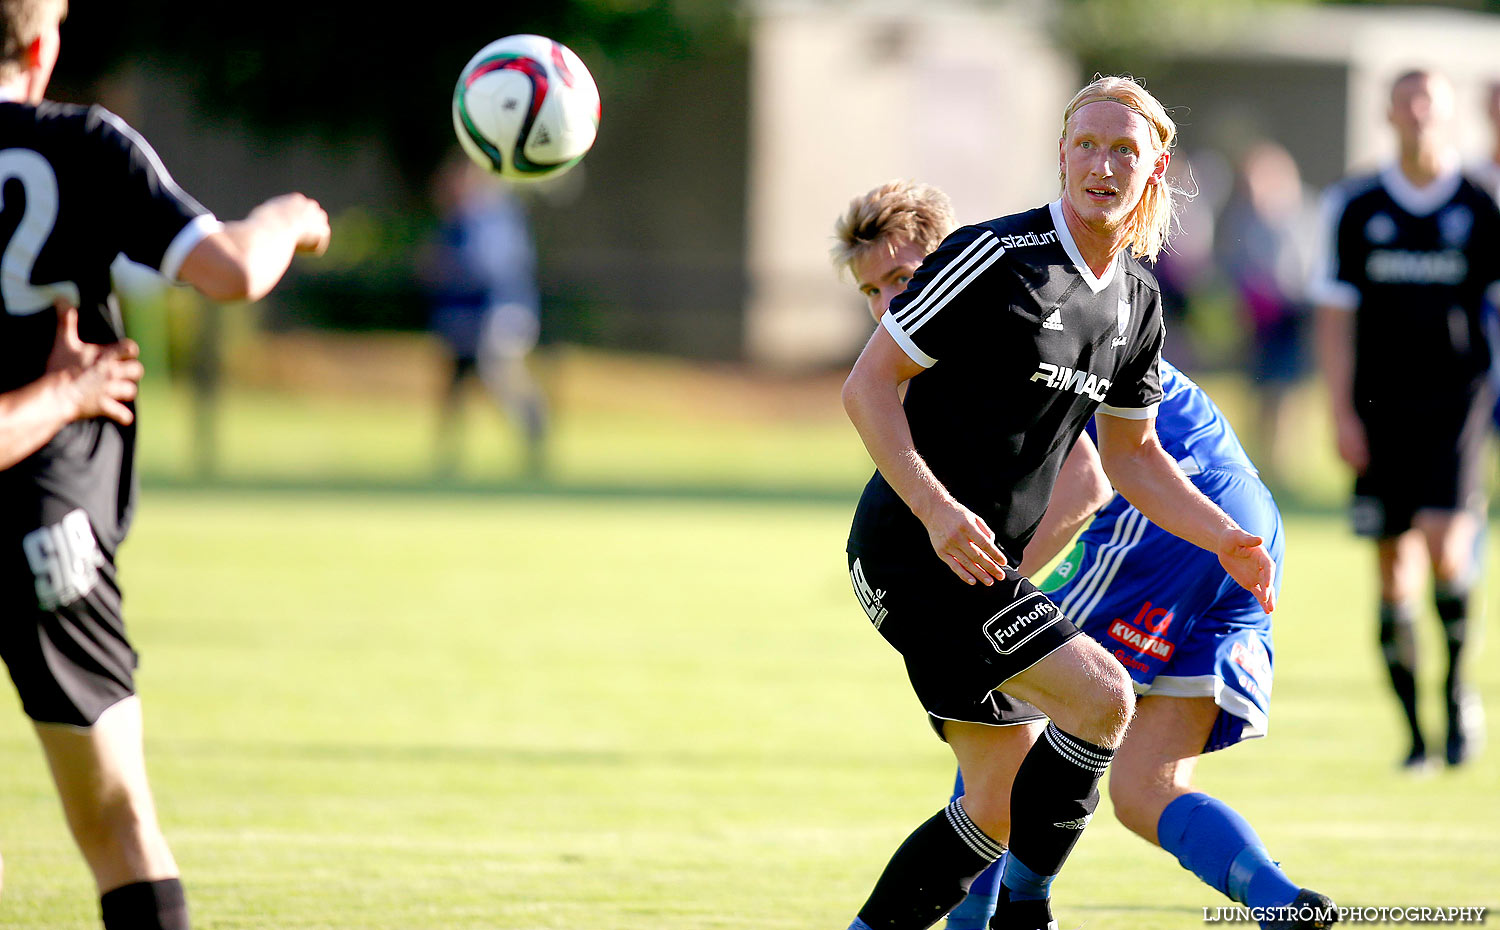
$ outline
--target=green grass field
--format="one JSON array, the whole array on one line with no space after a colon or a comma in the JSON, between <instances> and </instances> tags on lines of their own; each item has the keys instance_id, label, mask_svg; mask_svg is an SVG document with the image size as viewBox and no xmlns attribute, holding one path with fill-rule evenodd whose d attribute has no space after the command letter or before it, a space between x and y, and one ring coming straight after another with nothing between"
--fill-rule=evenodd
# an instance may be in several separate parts
<instances>
[{"instance_id":1,"label":"green grass field","mask_svg":"<svg viewBox=\"0 0 1500 930\"><path fill-rule=\"evenodd\" d=\"M417 493L270 493L149 489L122 567L132 632L141 651L149 762L165 827L184 871L199 928L651 928L844 928L896 843L946 801L952 761L928 730L895 655L869 627L849 592L841 553L850 504ZM1424 781L1399 777L1397 712L1378 675L1368 554L1331 518L1291 517L1288 574L1278 619L1276 692L1270 737L1208 758L1200 782L1247 814L1294 876L1348 904L1500 905L1500 752ZM0 717L0 844L6 860L0 927L90 928L98 905L65 830L32 735L16 707ZM1202 926L1202 907L1227 903L1107 816L1107 801L1056 887L1062 926L1106 930ZM1434 733L1438 724L1436 623L1428 618L1424 690ZM1473 655L1475 678L1492 698L1500 695L1493 645Z\"/></svg>"}]
</instances>

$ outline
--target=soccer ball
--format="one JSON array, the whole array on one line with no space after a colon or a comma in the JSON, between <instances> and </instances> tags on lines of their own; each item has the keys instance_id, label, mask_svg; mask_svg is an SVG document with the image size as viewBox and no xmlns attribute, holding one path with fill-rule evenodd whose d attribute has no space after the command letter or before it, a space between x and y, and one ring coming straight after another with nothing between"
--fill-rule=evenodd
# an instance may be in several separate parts
<instances>
[{"instance_id":1,"label":"soccer ball","mask_svg":"<svg viewBox=\"0 0 1500 930\"><path fill-rule=\"evenodd\" d=\"M482 48L463 68L455 88L452 103L452 118L459 141L469 156L482 167L511 180L536 180L558 176L581 160L594 144L602 110L596 83L579 57L564 45L542 36L522 34L499 39Z\"/></svg>"}]
</instances>

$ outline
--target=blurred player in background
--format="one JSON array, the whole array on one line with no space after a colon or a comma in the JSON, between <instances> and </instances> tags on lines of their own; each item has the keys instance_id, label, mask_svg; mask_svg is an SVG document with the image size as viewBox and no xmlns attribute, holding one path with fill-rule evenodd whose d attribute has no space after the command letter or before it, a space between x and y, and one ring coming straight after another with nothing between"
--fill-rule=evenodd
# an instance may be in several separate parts
<instances>
[{"instance_id":1,"label":"blurred player in background","mask_svg":"<svg viewBox=\"0 0 1500 930\"><path fill-rule=\"evenodd\" d=\"M0 428L0 595L6 606L0 628L0 652L43 746L69 827L96 880L104 926L113 930L179 930L190 926L178 869L158 825L143 761L141 709L134 682L136 657L124 629L114 557L131 521L135 498L133 397L140 370L110 286L110 264L120 253L219 300L257 299L276 286L296 251L322 252L329 238L328 217L316 203L296 193L271 199L237 222L221 223L175 184L147 142L109 111L44 102L43 97L57 59L66 0L0 0L0 175L4 196L0 225L6 259L0 298L0 410L5 422Z\"/></svg>"},{"instance_id":2,"label":"blurred player in background","mask_svg":"<svg viewBox=\"0 0 1500 930\"><path fill-rule=\"evenodd\" d=\"M966 793L917 829L893 856L850 930L928 927L960 901L974 878L1010 847L1001 880L996 926L1026 930L1053 928L1049 888L1097 805L1099 779L1118 748L1135 703L1129 677L1117 661L1073 626L1051 601L1013 568L1038 526L1064 459L1096 409L1109 414L1099 432L1102 459L1116 484L1158 519L1210 551L1271 611L1275 565L1258 537L1246 532L1190 484L1156 440L1152 424L1161 395L1158 362L1163 335L1159 290L1135 257L1156 255L1171 230L1173 192L1163 183L1176 130L1158 101L1129 79L1104 77L1078 92L1065 110L1059 150L1060 198L1046 207L961 228L924 259L911 243L902 261L921 260L908 285L893 302L844 385L844 405L878 467L857 507L848 545L851 580L870 621L903 656L918 697L967 776ZM1017 764L1004 724L1039 716L1052 720Z\"/></svg>"},{"instance_id":3,"label":"blurred player in background","mask_svg":"<svg viewBox=\"0 0 1500 930\"><path fill-rule=\"evenodd\" d=\"M1249 148L1240 160L1239 182L1218 229L1218 252L1221 265L1233 287L1239 308L1250 334L1248 374L1253 384L1258 407L1254 422L1254 449L1273 482L1285 475L1293 460L1295 435L1289 413L1292 392L1307 372L1306 329L1311 310L1306 300L1309 230L1308 202L1297 165L1286 148L1272 142L1261 142Z\"/></svg>"},{"instance_id":4,"label":"blurred player in background","mask_svg":"<svg viewBox=\"0 0 1500 930\"><path fill-rule=\"evenodd\" d=\"M1495 198L1500 202L1500 77L1487 83L1485 115L1491 131L1492 148L1487 155L1471 166L1470 175ZM1492 348L1500 343L1500 295L1492 292L1487 296L1485 309L1486 329ZM1490 389L1496 400L1492 413L1493 426L1500 431L1500 358L1492 358L1490 373ZM1485 528L1482 524L1479 530L1482 550Z\"/></svg>"},{"instance_id":5,"label":"blurred player in background","mask_svg":"<svg viewBox=\"0 0 1500 930\"><path fill-rule=\"evenodd\" d=\"M1091 437L1083 435L1066 458L1041 523L1018 569L1030 576L1048 563L1100 507L1105 507L1069 555L1040 586L1071 619L1124 664L1136 684L1137 710L1111 768L1110 792L1116 815L1132 831L1167 850L1211 886L1246 906L1329 905L1328 900L1287 880L1248 822L1224 803L1195 789L1192 778L1198 756L1265 733L1271 684L1271 617L1224 572L1213 555L1157 528L1110 488ZM913 276L922 257L957 227L947 196L931 187L898 180L856 198L835 226L834 262L849 272L877 322ZM1163 396L1155 425L1164 447L1200 490L1239 522L1267 539L1281 578L1283 538L1278 510L1222 414L1202 390L1163 359L1161 365ZM992 752L1007 782L1046 724L1037 711L1029 709L997 720ZM948 930L983 930L994 911L1003 859L974 881L966 898L948 916ZM1009 830L997 825L996 842L1007 843ZM961 771L953 799L964 795ZM1321 926L1287 922L1267 926Z\"/></svg>"},{"instance_id":6,"label":"blurred player in background","mask_svg":"<svg viewBox=\"0 0 1500 930\"><path fill-rule=\"evenodd\" d=\"M1486 115L1491 131L1492 148L1487 158L1483 159L1472 168L1472 173L1477 181L1496 198L1500 200L1500 78L1489 81L1486 90Z\"/></svg>"},{"instance_id":7,"label":"blurred player in background","mask_svg":"<svg viewBox=\"0 0 1500 930\"><path fill-rule=\"evenodd\" d=\"M459 152L444 161L435 180L435 194L441 222L424 262L423 275L431 303L431 328L439 335L449 353L449 375L440 410L437 467L446 474L456 470L459 453L459 431L464 387L477 375L489 396L523 428L527 471L535 476L543 470L547 414L542 392L528 370L526 357L537 344L540 328L535 249L523 205L506 187Z\"/></svg>"},{"instance_id":8,"label":"blurred player in background","mask_svg":"<svg viewBox=\"0 0 1500 930\"><path fill-rule=\"evenodd\" d=\"M1353 515L1355 532L1376 540L1379 578L1379 641L1392 684L1409 726L1410 742L1404 765L1424 769L1429 758L1418 715L1414 615L1427 564L1432 567L1434 603L1447 640L1447 763L1459 766L1477 750L1482 709L1461 674L1472 596L1479 574L1475 540L1485 509L1481 456L1492 407L1486 376L1492 356L1482 317L1485 292L1500 276L1500 212L1491 196L1462 174L1446 133L1453 110L1453 88L1441 74L1418 69L1401 75L1391 87L1389 118L1399 142L1399 159L1375 174L1350 178L1331 189L1324 202L1324 254L1313 281L1317 310L1317 348L1332 403L1338 453L1355 473Z\"/></svg>"}]
</instances>

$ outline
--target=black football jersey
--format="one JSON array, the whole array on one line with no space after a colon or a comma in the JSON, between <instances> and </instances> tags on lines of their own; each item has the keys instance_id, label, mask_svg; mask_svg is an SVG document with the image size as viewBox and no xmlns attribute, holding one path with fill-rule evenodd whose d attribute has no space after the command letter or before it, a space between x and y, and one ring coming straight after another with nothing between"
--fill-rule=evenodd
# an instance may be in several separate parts
<instances>
[{"instance_id":1,"label":"black football jersey","mask_svg":"<svg viewBox=\"0 0 1500 930\"><path fill-rule=\"evenodd\" d=\"M1094 411L1131 418L1152 418L1162 397L1158 365L1164 334L1159 284L1140 263L1123 251L1101 279L1090 271L1067 228L1059 201L1049 206L959 229L929 255L880 323L912 359L927 369L909 382L904 404L916 449L954 498L984 519L996 533L996 543L1015 563L1039 524L1063 461ZM933 555L925 528L877 471L866 486L855 516L848 547L853 554Z\"/></svg>"},{"instance_id":2,"label":"black football jersey","mask_svg":"<svg viewBox=\"0 0 1500 930\"><path fill-rule=\"evenodd\" d=\"M57 328L54 300L60 297L79 307L79 336L88 343L109 344L124 337L122 318L111 287L110 264L121 254L175 279L184 258L200 240L220 226L210 213L176 185L149 144L117 116L100 107L0 102L0 311L0 391L14 390L43 375ZM134 499L134 428L98 418L71 423L31 457L0 473L0 492L7 526L36 527L46 499L85 509L105 550L111 554L128 527Z\"/></svg>"},{"instance_id":3,"label":"black football jersey","mask_svg":"<svg viewBox=\"0 0 1500 930\"><path fill-rule=\"evenodd\" d=\"M1362 416L1384 410L1403 416L1436 402L1459 402L1475 390L1489 367L1491 351L1482 317L1485 293L1500 276L1500 212L1490 194L1456 170L1419 190L1393 165L1377 174L1349 179L1331 189L1324 199L1324 254L1313 283L1313 296L1320 304L1354 312L1354 400Z\"/></svg>"}]
</instances>

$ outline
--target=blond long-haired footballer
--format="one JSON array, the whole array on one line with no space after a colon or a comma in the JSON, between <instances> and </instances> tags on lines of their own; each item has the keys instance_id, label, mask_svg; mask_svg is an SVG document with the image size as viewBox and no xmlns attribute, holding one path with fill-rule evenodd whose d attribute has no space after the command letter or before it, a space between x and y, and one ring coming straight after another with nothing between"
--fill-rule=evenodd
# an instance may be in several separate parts
<instances>
[{"instance_id":1,"label":"blond long-haired footballer","mask_svg":"<svg viewBox=\"0 0 1500 930\"><path fill-rule=\"evenodd\" d=\"M879 229L938 230L916 205L934 202L935 192L900 184L848 209L837 246L874 310L889 305L845 384L843 402L877 468L856 510L847 548L851 582L869 621L905 659L909 677L936 733L954 749L968 792L918 828L895 854L850 928L924 928L954 907L973 878L1009 847L997 917L1005 926L1038 930L1052 926L1049 888L1097 803L1097 782L1120 744L1135 704L1130 680L1118 662L1079 630L1014 567L1036 531L1064 459L1094 412L1103 412L1099 449L1109 476L1132 503L1159 525L1218 555L1225 570L1269 611L1274 599L1274 564L1261 543L1198 491L1163 451L1152 427L1161 392L1157 367L1163 335L1159 286L1131 251L1160 249L1169 233L1173 197L1164 180L1175 132L1158 127L1166 112L1134 83L1094 83L1073 99L1058 150L1061 197L1044 207L959 228L923 258L921 244L879 238ZM1019 763L1003 751L1006 727L1041 724L1051 721Z\"/></svg>"},{"instance_id":2,"label":"blond long-haired footballer","mask_svg":"<svg viewBox=\"0 0 1500 930\"><path fill-rule=\"evenodd\" d=\"M1328 897L1292 882L1250 823L1228 803L1199 789L1195 775L1200 756L1267 734L1272 675L1272 620L1245 590L1227 585L1214 557L1145 522L1138 510L1115 498L1089 435L1080 436L1062 466L1041 524L1027 546L1018 571L1033 578L1093 519L1075 547L1042 586L1076 625L1122 659L1136 685L1137 709L1114 763L1109 786L1115 818L1142 838L1163 849L1215 890L1246 906L1281 909L1297 917L1268 923L1281 928L1314 927L1335 908ZM894 180L853 199L835 223L831 256L838 271L852 279L877 322L914 275L923 258L959 225L944 192L914 181ZM1164 446L1177 460L1193 462L1195 486L1243 525L1272 541L1267 549L1282 565L1284 536L1279 511L1229 424L1203 390L1162 359L1163 398L1157 422ZM1008 782L1044 729L1045 720L1014 719L997 732L989 747L993 786ZM997 907L1003 858L973 880L963 901L948 914L946 930L984 930ZM1261 657L1254 682L1223 674L1220 657L1236 653ZM1141 625L1142 601L1155 602L1168 619ZM1138 648L1121 641L1117 617L1142 638ZM998 843L1009 842L1008 816L990 823ZM967 787L960 771L952 797L963 797ZM1132 544L1122 549L1117 534L1128 528ZM1240 867L1225 873L1222 864L1233 861Z\"/></svg>"}]
</instances>

